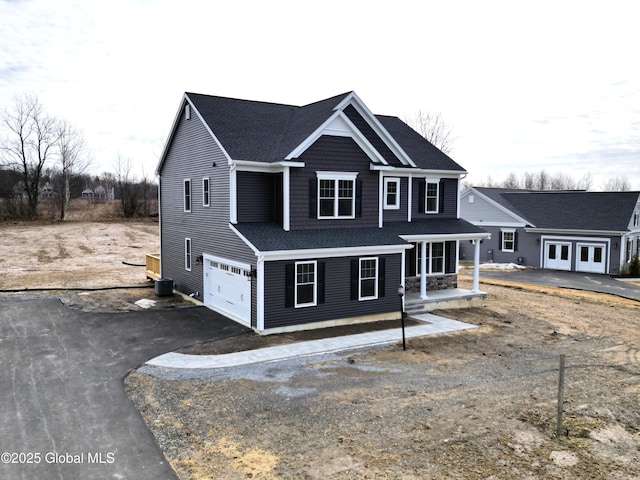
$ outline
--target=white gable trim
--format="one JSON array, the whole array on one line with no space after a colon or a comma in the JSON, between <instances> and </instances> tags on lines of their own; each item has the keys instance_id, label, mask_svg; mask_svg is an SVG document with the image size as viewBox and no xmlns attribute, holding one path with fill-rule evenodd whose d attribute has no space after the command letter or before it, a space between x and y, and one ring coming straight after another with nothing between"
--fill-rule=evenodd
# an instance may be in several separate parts
<instances>
[{"instance_id":1,"label":"white gable trim","mask_svg":"<svg viewBox=\"0 0 640 480\"><path fill-rule=\"evenodd\" d=\"M400 146L358 96L355 92L351 92L346 98L336 106L335 110L344 110L348 105L352 105L371 127L396 156L400 160L402 164L417 167L413 161Z\"/></svg>"},{"instance_id":2,"label":"white gable trim","mask_svg":"<svg viewBox=\"0 0 640 480\"><path fill-rule=\"evenodd\" d=\"M512 211L478 191L471 187L463 192L460 196L459 203L462 203L462 199L467 197L472 191L476 195L480 197L499 210L513 218L518 224L527 225L531 225L532 227L536 227L531 222L524 218L516 214Z\"/></svg>"},{"instance_id":3,"label":"white gable trim","mask_svg":"<svg viewBox=\"0 0 640 480\"><path fill-rule=\"evenodd\" d=\"M387 165L387 163L380 153L379 153L341 110L337 110L319 127L299 145L285 157L285 160L292 160L297 158L303 153L316 141L323 135L351 137L373 162L379 164Z\"/></svg>"},{"instance_id":4,"label":"white gable trim","mask_svg":"<svg viewBox=\"0 0 640 480\"><path fill-rule=\"evenodd\" d=\"M230 156L221 143L204 120L202 116L185 93L181 102L163 149L160 159L156 168L156 175L159 175L173 140L178 125L181 119L184 118L183 113L185 106L190 107L190 118L186 121L193 121L193 113L195 112L197 118L204 126L225 156L229 165L232 161Z\"/></svg>"}]
</instances>

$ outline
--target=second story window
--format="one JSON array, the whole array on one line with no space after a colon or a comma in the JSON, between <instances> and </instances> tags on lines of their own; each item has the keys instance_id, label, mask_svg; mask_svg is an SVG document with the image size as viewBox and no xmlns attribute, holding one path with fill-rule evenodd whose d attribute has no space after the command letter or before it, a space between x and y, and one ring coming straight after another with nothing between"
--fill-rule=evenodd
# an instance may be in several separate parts
<instances>
[{"instance_id":1,"label":"second story window","mask_svg":"<svg viewBox=\"0 0 640 480\"><path fill-rule=\"evenodd\" d=\"M400 178L384 178L384 196L385 194L384 207L386 209L400 209Z\"/></svg>"},{"instance_id":2,"label":"second story window","mask_svg":"<svg viewBox=\"0 0 640 480\"><path fill-rule=\"evenodd\" d=\"M427 180L426 183L425 213L438 213L439 209L438 201L439 199L439 183L434 181Z\"/></svg>"},{"instance_id":3,"label":"second story window","mask_svg":"<svg viewBox=\"0 0 640 480\"><path fill-rule=\"evenodd\" d=\"M207 176L202 179L203 193L203 206L207 207L210 206L210 180Z\"/></svg>"},{"instance_id":4,"label":"second story window","mask_svg":"<svg viewBox=\"0 0 640 480\"><path fill-rule=\"evenodd\" d=\"M318 172L318 218L355 218L355 190L357 173L348 173Z\"/></svg>"},{"instance_id":5,"label":"second story window","mask_svg":"<svg viewBox=\"0 0 640 480\"><path fill-rule=\"evenodd\" d=\"M185 179L184 182L183 192L184 202L184 212L191 212L192 192L192 187L191 189L192 184L191 179Z\"/></svg>"}]
</instances>

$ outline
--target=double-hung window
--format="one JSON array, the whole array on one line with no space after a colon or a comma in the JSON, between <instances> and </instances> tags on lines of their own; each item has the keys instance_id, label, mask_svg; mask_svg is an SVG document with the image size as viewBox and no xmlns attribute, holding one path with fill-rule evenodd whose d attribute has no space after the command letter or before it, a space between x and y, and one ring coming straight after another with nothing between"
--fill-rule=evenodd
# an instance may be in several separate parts
<instances>
[{"instance_id":1,"label":"double-hung window","mask_svg":"<svg viewBox=\"0 0 640 480\"><path fill-rule=\"evenodd\" d=\"M439 181L427 179L426 181L425 196L425 213L438 213L439 209Z\"/></svg>"},{"instance_id":2,"label":"double-hung window","mask_svg":"<svg viewBox=\"0 0 640 480\"><path fill-rule=\"evenodd\" d=\"M355 180L358 173L344 172L317 172L318 184L318 218L355 218Z\"/></svg>"},{"instance_id":3,"label":"double-hung window","mask_svg":"<svg viewBox=\"0 0 640 480\"><path fill-rule=\"evenodd\" d=\"M185 270L190 271L191 271L192 265L192 247L191 238L185 238L184 260L185 264Z\"/></svg>"},{"instance_id":4,"label":"double-hung window","mask_svg":"<svg viewBox=\"0 0 640 480\"><path fill-rule=\"evenodd\" d=\"M192 198L192 183L191 179L184 179L183 190L184 208L184 212L191 212Z\"/></svg>"},{"instance_id":5,"label":"double-hung window","mask_svg":"<svg viewBox=\"0 0 640 480\"><path fill-rule=\"evenodd\" d=\"M428 275L435 274L445 274L445 242L431 242L426 244L426 270ZM416 244L416 272L419 276L422 270L421 265L422 243L420 242Z\"/></svg>"},{"instance_id":6,"label":"double-hung window","mask_svg":"<svg viewBox=\"0 0 640 480\"><path fill-rule=\"evenodd\" d=\"M316 276L317 265L317 261L310 261L306 262L296 262L295 281L295 308L304 307L317 305L317 274Z\"/></svg>"},{"instance_id":7,"label":"double-hung window","mask_svg":"<svg viewBox=\"0 0 640 480\"><path fill-rule=\"evenodd\" d=\"M515 252L515 229L501 229L501 250L505 252Z\"/></svg>"},{"instance_id":8,"label":"double-hung window","mask_svg":"<svg viewBox=\"0 0 640 480\"><path fill-rule=\"evenodd\" d=\"M210 180L208 177L204 177L202 180L203 198L203 206L205 207L209 207L210 205Z\"/></svg>"},{"instance_id":9,"label":"double-hung window","mask_svg":"<svg viewBox=\"0 0 640 480\"><path fill-rule=\"evenodd\" d=\"M372 258L359 258L359 300L369 300L378 298L378 260L377 256Z\"/></svg>"},{"instance_id":10,"label":"double-hung window","mask_svg":"<svg viewBox=\"0 0 640 480\"><path fill-rule=\"evenodd\" d=\"M400 178L384 178L384 209L400 209Z\"/></svg>"}]
</instances>

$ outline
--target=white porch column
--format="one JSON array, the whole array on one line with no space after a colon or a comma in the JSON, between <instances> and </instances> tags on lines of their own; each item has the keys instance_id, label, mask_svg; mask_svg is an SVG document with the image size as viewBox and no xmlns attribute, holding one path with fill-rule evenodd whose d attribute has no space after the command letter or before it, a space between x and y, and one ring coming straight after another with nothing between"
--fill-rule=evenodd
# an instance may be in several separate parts
<instances>
[{"instance_id":1,"label":"white porch column","mask_svg":"<svg viewBox=\"0 0 640 480\"><path fill-rule=\"evenodd\" d=\"M475 246L474 253L474 263L473 280L473 284L472 293L480 293L479 286L479 274L480 252L480 241L481 240L477 239L473 241Z\"/></svg>"},{"instance_id":2,"label":"white porch column","mask_svg":"<svg viewBox=\"0 0 640 480\"><path fill-rule=\"evenodd\" d=\"M422 241L421 244L421 267L420 290L420 298L424 300L428 298L427 295L427 288L426 284L427 284L426 278L427 274L427 241Z\"/></svg>"},{"instance_id":3,"label":"white porch column","mask_svg":"<svg viewBox=\"0 0 640 480\"><path fill-rule=\"evenodd\" d=\"M283 230L288 231L290 230L290 171L290 167L285 167L283 171Z\"/></svg>"}]
</instances>

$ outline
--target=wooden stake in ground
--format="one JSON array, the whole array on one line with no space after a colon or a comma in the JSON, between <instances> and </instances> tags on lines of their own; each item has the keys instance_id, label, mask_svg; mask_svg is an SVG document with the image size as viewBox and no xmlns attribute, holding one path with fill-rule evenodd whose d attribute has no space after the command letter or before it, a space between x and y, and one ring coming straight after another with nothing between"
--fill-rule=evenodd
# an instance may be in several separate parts
<instances>
[{"instance_id":1,"label":"wooden stake in ground","mask_svg":"<svg viewBox=\"0 0 640 480\"><path fill-rule=\"evenodd\" d=\"M563 404L564 384L565 362L565 354L560 354L559 377L558 395L557 414L557 428L556 433L557 437L560 437L562 432L563 414Z\"/></svg>"}]
</instances>

